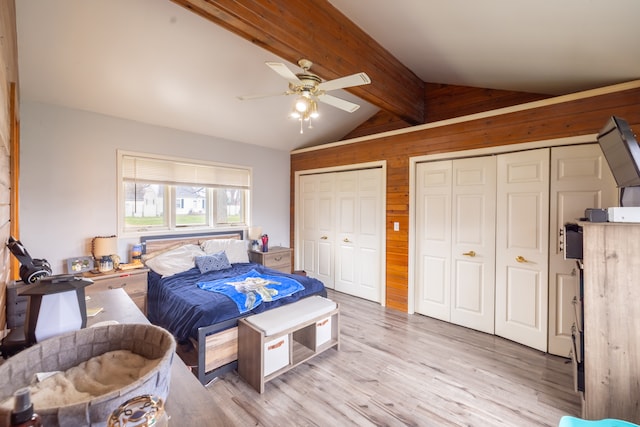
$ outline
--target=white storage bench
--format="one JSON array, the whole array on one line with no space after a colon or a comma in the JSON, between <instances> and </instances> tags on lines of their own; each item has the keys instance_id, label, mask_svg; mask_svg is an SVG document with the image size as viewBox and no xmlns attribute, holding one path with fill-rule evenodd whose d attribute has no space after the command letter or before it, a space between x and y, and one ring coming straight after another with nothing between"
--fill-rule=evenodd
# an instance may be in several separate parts
<instances>
[{"instance_id":1,"label":"white storage bench","mask_svg":"<svg viewBox=\"0 0 640 427\"><path fill-rule=\"evenodd\" d=\"M265 383L290 369L331 348L339 349L340 344L339 327L339 305L333 301L319 296L312 296L293 303L241 319L238 324L238 374L259 392L263 394Z\"/></svg>"}]
</instances>

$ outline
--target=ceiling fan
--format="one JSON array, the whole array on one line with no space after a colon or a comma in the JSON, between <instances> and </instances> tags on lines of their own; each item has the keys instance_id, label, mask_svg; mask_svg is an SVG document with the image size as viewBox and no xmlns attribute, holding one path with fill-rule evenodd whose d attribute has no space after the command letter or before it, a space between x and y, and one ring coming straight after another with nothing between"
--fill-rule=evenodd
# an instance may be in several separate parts
<instances>
[{"instance_id":1,"label":"ceiling fan","mask_svg":"<svg viewBox=\"0 0 640 427\"><path fill-rule=\"evenodd\" d=\"M289 82L288 91L271 94L240 96L239 100L247 100L282 95L297 95L296 101L290 117L300 120L301 126L301 133L303 133L302 122L307 120L311 129L311 119L318 117L317 102L321 102L351 113L357 110L360 106L349 101L327 94L328 91L363 85L372 83L369 76L363 72L327 81L323 81L320 77L309 71L313 63L306 59L299 59L298 64L303 70L299 73L294 73L284 63L266 62L267 66Z\"/></svg>"}]
</instances>

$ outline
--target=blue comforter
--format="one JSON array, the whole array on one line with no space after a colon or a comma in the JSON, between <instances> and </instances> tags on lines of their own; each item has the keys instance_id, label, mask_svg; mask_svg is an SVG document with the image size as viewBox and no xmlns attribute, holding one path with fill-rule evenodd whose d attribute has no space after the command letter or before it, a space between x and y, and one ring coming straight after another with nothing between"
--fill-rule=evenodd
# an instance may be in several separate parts
<instances>
[{"instance_id":1,"label":"blue comforter","mask_svg":"<svg viewBox=\"0 0 640 427\"><path fill-rule=\"evenodd\" d=\"M213 271L203 274L195 267L185 272L164 278L154 271L149 272L148 292L148 317L151 322L168 330L174 335L179 342L184 342L190 337L197 338L199 328L261 312L282 305L289 304L307 296L318 294L326 297L326 291L323 284L319 280L304 276L287 274L252 263L233 264L229 270ZM298 292L274 301L266 301L245 313L241 313L233 300L226 295L201 289L197 286L197 282L210 282L222 279L228 279L246 274L252 270L264 275L288 277L297 280L305 288Z\"/></svg>"},{"instance_id":2,"label":"blue comforter","mask_svg":"<svg viewBox=\"0 0 640 427\"><path fill-rule=\"evenodd\" d=\"M231 278L224 278L211 281L198 281L197 286L202 289L213 292L217 292L227 296L234 301L240 313L245 313L253 309L264 302L273 301L289 296L304 289L298 280L280 275L275 276L273 275L262 274L253 269L242 275Z\"/></svg>"}]
</instances>

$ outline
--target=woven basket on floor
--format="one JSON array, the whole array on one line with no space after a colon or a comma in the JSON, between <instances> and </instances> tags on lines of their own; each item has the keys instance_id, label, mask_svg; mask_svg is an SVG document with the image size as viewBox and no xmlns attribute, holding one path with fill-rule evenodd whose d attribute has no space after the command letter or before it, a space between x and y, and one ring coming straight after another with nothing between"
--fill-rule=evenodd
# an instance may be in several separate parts
<instances>
[{"instance_id":1,"label":"woven basket on floor","mask_svg":"<svg viewBox=\"0 0 640 427\"><path fill-rule=\"evenodd\" d=\"M91 400L61 407L42 410L35 407L35 411L42 417L43 425L48 427L63 426L105 426L110 413L127 400L137 396L148 394L157 396L165 400L169 391L171 366L175 352L176 343L171 334L165 330L156 326L144 324L117 324L83 329L48 339L17 354L0 366L0 402L11 396L17 389L30 385L35 374L41 372L64 371L90 359L110 351L127 350L149 359L161 359L155 368L129 385L107 394L96 397ZM8 412L0 407L0 427L10 424Z\"/></svg>"}]
</instances>

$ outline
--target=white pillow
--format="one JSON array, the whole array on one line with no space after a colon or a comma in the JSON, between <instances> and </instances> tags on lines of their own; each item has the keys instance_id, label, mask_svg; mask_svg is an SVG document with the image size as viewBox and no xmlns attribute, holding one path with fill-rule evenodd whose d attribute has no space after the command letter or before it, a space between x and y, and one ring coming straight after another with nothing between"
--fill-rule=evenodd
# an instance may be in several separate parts
<instances>
[{"instance_id":1,"label":"white pillow","mask_svg":"<svg viewBox=\"0 0 640 427\"><path fill-rule=\"evenodd\" d=\"M231 241L236 239L213 239L200 242L201 247L207 255L212 255L218 252L224 251Z\"/></svg>"},{"instance_id":2,"label":"white pillow","mask_svg":"<svg viewBox=\"0 0 640 427\"><path fill-rule=\"evenodd\" d=\"M212 239L201 242L201 247L207 255L212 255L220 251L224 251L230 263L248 263L249 261L248 253L249 241L245 240L231 239Z\"/></svg>"},{"instance_id":3,"label":"white pillow","mask_svg":"<svg viewBox=\"0 0 640 427\"><path fill-rule=\"evenodd\" d=\"M145 262L146 266L164 277L170 276L190 269L195 267L195 257L206 255L200 246L193 244L187 244L177 248L164 252L146 261Z\"/></svg>"}]
</instances>

